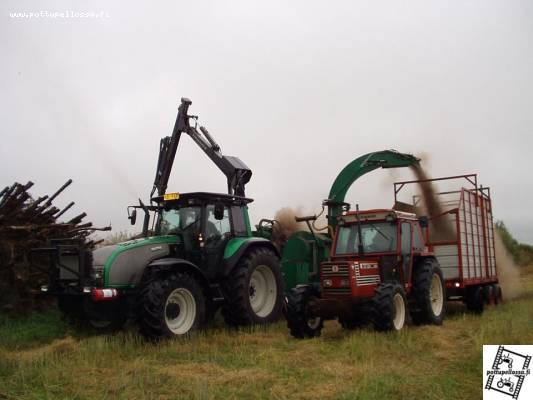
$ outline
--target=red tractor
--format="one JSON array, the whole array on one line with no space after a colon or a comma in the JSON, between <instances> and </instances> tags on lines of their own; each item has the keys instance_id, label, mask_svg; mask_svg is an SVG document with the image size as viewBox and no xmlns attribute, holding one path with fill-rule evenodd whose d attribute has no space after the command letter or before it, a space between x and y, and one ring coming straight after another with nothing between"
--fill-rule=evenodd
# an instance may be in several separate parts
<instances>
[{"instance_id":1,"label":"red tractor","mask_svg":"<svg viewBox=\"0 0 533 400\"><path fill-rule=\"evenodd\" d=\"M497 283L491 201L489 189L478 187L476 175L466 175L461 177L442 178L431 181L465 178L474 187L434 194L433 202L439 202L437 209L429 210L429 216L421 216L420 196L413 196L413 204L402 203L396 198L394 209L386 209L346 211L337 216L332 244L328 259L319 265L320 282L295 286L288 295L287 318L291 334L297 338L319 336L325 319L337 319L344 328L351 329L370 322L379 330L401 330L409 314L414 324L426 323L440 325L444 318L447 300L463 300L471 311L481 312L485 303L500 303L501 289ZM428 184L430 180L395 183L395 195L409 183Z\"/></svg>"},{"instance_id":2,"label":"red tractor","mask_svg":"<svg viewBox=\"0 0 533 400\"><path fill-rule=\"evenodd\" d=\"M287 314L289 327L292 335L298 338L318 336L322 327L322 320L337 318L344 328L351 329L371 321L378 330L400 330L404 325L409 307L413 320L441 325L445 311L445 287L442 272L434 255L428 248L425 242L422 228L425 222L418 220L415 214L386 209L364 211L348 212L339 217L329 260L320 264L320 285L300 285L293 289L289 297Z\"/></svg>"}]
</instances>

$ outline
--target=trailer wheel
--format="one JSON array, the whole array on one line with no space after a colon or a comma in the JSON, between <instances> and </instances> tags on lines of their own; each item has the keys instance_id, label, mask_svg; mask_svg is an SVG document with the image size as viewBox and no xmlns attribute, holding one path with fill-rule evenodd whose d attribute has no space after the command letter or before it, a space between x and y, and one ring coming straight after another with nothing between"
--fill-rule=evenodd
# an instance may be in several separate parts
<instances>
[{"instance_id":1,"label":"trailer wheel","mask_svg":"<svg viewBox=\"0 0 533 400\"><path fill-rule=\"evenodd\" d=\"M430 324L441 325L443 321L446 309L446 294L442 272L436 260L429 258L424 258L415 271L413 281L413 309L411 313L412 319L415 324L429 323Z\"/></svg>"},{"instance_id":2,"label":"trailer wheel","mask_svg":"<svg viewBox=\"0 0 533 400\"><path fill-rule=\"evenodd\" d=\"M466 305L468 310L475 313L480 314L484 311L484 307L485 303L483 287L479 286L474 286L467 288L466 297Z\"/></svg>"},{"instance_id":3,"label":"trailer wheel","mask_svg":"<svg viewBox=\"0 0 533 400\"><path fill-rule=\"evenodd\" d=\"M157 340L177 336L186 336L204 322L206 307L203 291L197 281L189 274L181 272L166 274L152 273L140 291L138 321L141 334L148 339Z\"/></svg>"},{"instance_id":4,"label":"trailer wheel","mask_svg":"<svg viewBox=\"0 0 533 400\"><path fill-rule=\"evenodd\" d=\"M486 305L494 305L495 303L495 292L492 286L493 285L487 285L483 287L483 295L485 302Z\"/></svg>"},{"instance_id":5,"label":"trailer wheel","mask_svg":"<svg viewBox=\"0 0 533 400\"><path fill-rule=\"evenodd\" d=\"M308 305L310 300L317 296L316 292L310 285L299 285L292 289L288 297L287 312L287 321L288 327L292 336L299 339L316 337L320 336L323 325L323 321L321 317L310 315L308 309Z\"/></svg>"},{"instance_id":6,"label":"trailer wheel","mask_svg":"<svg viewBox=\"0 0 533 400\"><path fill-rule=\"evenodd\" d=\"M399 283L382 283L376 288L375 293L371 303L371 318L375 328L380 331L386 331L393 330L398 331L402 329L405 323L407 311L405 291Z\"/></svg>"},{"instance_id":7,"label":"trailer wheel","mask_svg":"<svg viewBox=\"0 0 533 400\"><path fill-rule=\"evenodd\" d=\"M497 305L502 303L503 299L502 294L502 290L500 285L498 284L494 284L492 285L494 296L494 304Z\"/></svg>"},{"instance_id":8,"label":"trailer wheel","mask_svg":"<svg viewBox=\"0 0 533 400\"><path fill-rule=\"evenodd\" d=\"M227 324L233 326L240 326L269 323L278 320L281 314L283 305L283 286L280 266L278 257L268 248L256 248L248 252L238 263L224 284L224 289L226 301L221 310Z\"/></svg>"}]
</instances>

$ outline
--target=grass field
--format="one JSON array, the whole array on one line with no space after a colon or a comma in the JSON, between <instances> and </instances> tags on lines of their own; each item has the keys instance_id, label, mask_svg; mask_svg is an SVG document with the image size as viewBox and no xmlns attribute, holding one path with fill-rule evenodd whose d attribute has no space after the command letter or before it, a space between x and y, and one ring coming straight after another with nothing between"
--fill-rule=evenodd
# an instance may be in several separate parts
<instances>
[{"instance_id":1,"label":"grass field","mask_svg":"<svg viewBox=\"0 0 533 400\"><path fill-rule=\"evenodd\" d=\"M521 278L522 291L519 297L500 306L487 309L482 316L465 314L462 306L453 307L443 326L408 327L398 334L376 333L370 329L343 331L335 321L328 322L321 338L303 341L290 338L283 322L264 329L235 332L219 327L198 334L189 340L177 340L156 345L145 343L137 336L133 328L114 336L97 336L74 330L66 325L55 312L35 315L23 320L0 320L0 399L132 399L137 398L160 399L221 399L232 398L255 399L381 399L385 398L434 399L476 399L482 397L482 344L533 344L533 269L527 268Z\"/></svg>"}]
</instances>

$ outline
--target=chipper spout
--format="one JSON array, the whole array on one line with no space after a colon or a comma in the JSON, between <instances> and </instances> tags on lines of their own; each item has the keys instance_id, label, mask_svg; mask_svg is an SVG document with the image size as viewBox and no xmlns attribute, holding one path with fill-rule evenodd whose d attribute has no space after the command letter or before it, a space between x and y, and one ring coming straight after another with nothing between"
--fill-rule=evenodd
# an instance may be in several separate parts
<instances>
[{"instance_id":1,"label":"chipper spout","mask_svg":"<svg viewBox=\"0 0 533 400\"><path fill-rule=\"evenodd\" d=\"M379 168L395 168L406 167L418 164L420 159L410 154L402 153L392 150L385 150L366 154L354 160L345 167L339 174L331 187L328 199L324 201L324 205L328 205L328 224L335 229L337 216L341 214L344 207L350 207L344 201L346 194L353 183L359 178L365 174Z\"/></svg>"}]
</instances>

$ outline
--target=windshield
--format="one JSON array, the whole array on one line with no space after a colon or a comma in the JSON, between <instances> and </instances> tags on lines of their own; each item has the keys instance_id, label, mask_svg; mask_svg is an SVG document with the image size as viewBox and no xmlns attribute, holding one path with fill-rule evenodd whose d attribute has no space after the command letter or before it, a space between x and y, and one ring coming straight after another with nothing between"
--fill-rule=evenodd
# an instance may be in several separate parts
<instances>
[{"instance_id":1,"label":"windshield","mask_svg":"<svg viewBox=\"0 0 533 400\"><path fill-rule=\"evenodd\" d=\"M361 224L361 232L363 248L364 253L372 253L396 251L397 238L396 237L396 224L388 222L380 222L372 223L366 222ZM359 253L358 248L359 242L358 227L356 223L352 225L339 227L336 246L336 254L350 254Z\"/></svg>"},{"instance_id":2,"label":"windshield","mask_svg":"<svg viewBox=\"0 0 533 400\"><path fill-rule=\"evenodd\" d=\"M164 211L160 214L160 229L161 235L166 235L173 234L187 230L199 232L201 227L201 207L183 207L183 208Z\"/></svg>"}]
</instances>

